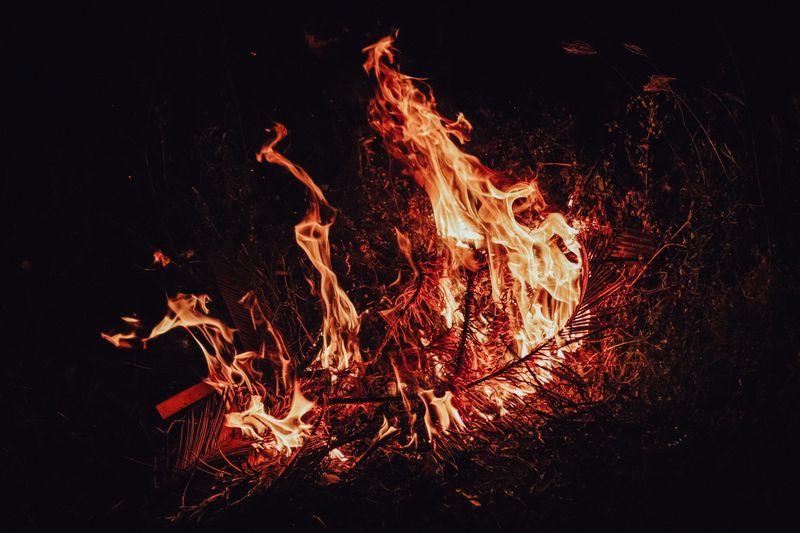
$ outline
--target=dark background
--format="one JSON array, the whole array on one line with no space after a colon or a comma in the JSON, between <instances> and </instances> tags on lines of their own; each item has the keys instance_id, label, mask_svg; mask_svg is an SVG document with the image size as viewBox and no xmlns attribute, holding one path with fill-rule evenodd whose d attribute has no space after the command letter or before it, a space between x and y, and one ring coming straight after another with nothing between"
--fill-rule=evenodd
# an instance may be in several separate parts
<instances>
[{"instance_id":1,"label":"dark background","mask_svg":"<svg viewBox=\"0 0 800 533\"><path fill-rule=\"evenodd\" d=\"M744 9L716 5L648 3L614 9L565 5L513 8L496 3L445 8L405 4L383 10L300 6L293 12L264 3L245 9L198 3L167 6L39 6L5 16L2 185L3 239L4 410L8 415L0 455L7 494L2 499L12 523L26 529L50 530L59 524L153 526L155 510L145 502L153 483L153 457L160 450L154 404L199 378L202 367L182 373L166 352L115 352L98 334L115 326L117 316L138 311L152 322L162 310L164 291L204 289L170 271L153 271L148 262L156 247L174 255L192 246L191 211L181 199L204 187L210 155L203 141L215 130L233 136L234 156L243 165L265 139L263 129L278 119L290 128L289 150L322 182L331 186L335 205L347 206L348 167L366 127L366 105L373 88L361 68L361 48L397 27L405 71L429 77L445 110L513 112L521 101L532 98L570 113L587 148L577 156L589 159L634 86L641 87L648 73L672 74L687 90L731 91L746 103L751 155L761 162L759 210L773 246L791 275L795 269L797 215L798 103L796 29L789 13L755 5ZM572 483L523 519L487 521L550 529L599 527L648 530L795 524L797 396L789 379L797 367L796 313L787 308L781 355L758 353L770 377L738 401L756 406L723 432L699 437L674 455L649 456L633 441L620 440L613 455L633 458L615 473L602 464L572 473ZM470 527L438 506L434 490L400 510L369 506L362 521L398 512L396 524ZM362 504L338 494L339 512L328 502L306 504L296 517L275 526L321 527L312 514L333 525L359 527ZM270 220L290 226L302 209L302 196L288 179L271 183L276 199ZM567 57L560 44L579 39L591 43L600 53L597 58ZM621 44L634 43L647 50L652 62L627 54ZM713 372L701 386L714 387Z\"/></svg>"}]
</instances>

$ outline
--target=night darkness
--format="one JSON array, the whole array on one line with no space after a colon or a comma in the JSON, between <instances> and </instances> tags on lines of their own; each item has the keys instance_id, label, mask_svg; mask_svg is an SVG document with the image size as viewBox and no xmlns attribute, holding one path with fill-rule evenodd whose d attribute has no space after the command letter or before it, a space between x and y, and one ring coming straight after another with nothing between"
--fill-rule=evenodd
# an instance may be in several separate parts
<instances>
[{"instance_id":1,"label":"night darkness","mask_svg":"<svg viewBox=\"0 0 800 533\"><path fill-rule=\"evenodd\" d=\"M716 177L720 197L704 204L687 193L650 203L654 220L674 229L693 205L696 222L670 268L699 271L678 295L692 311L653 309L664 344L647 356L651 370L617 415L579 428L553 428L545 467L537 471L521 460L475 476L467 469L414 478L397 494L365 484L266 496L214 520L220 530L252 523L263 530L387 529L420 530L797 530L800 385L797 254L800 107L797 31L789 14L754 5L741 11L733 7L644 3L623 8L560 6L520 9L487 2L478 7L357 9L304 7L280 11L264 2L248 9L209 5L42 8L4 16L3 194L4 240L2 322L5 326L2 401L6 417L0 449L7 530L52 530L72 523L84 528L145 530L168 525L161 518L173 511L154 487L163 441L155 404L204 377L204 366L166 343L144 350L116 350L98 335L116 326L118 316L135 312L152 323L162 315L165 293L216 291L203 250L218 240L223 254L256 235L265 260L297 260L290 231L305 209L303 190L286 175L255 164L254 157L275 120L291 131L284 149L322 184L349 228L358 229L363 200L357 197L360 142L370 133L366 109L375 87L363 70L361 49L397 28L401 62L406 72L428 78L446 115L463 111L476 127L474 142L491 155L494 139L514 145L513 132L565 127L556 134L584 168L619 156L613 131L625 127L626 106L653 73L675 77L671 87L683 95L739 162L737 178ZM157 269L150 262L156 248L176 257L191 248L199 253L180 267ZM453 491L472 482L492 494L479 509ZM693 191L690 178L672 178L680 167L669 162L655 172L678 191ZM408 471L390 465L369 474L391 487ZM564 53L563 42L589 42L598 54L582 57ZM627 187L626 168L621 162L605 169L620 190ZM642 47L648 59L628 52L626 42ZM502 166L506 159L495 151L486 164ZM258 205L240 206L238 200L255 197ZM714 239L695 239L705 226ZM705 311L689 304L706 300Z\"/></svg>"}]
</instances>

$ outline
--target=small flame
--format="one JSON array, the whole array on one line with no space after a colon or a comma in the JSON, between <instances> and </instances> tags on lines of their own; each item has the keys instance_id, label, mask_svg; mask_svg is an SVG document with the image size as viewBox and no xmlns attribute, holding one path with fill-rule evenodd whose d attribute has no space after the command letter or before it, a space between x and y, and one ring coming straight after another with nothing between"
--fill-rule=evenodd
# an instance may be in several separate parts
<instances>
[{"instance_id":1,"label":"small flame","mask_svg":"<svg viewBox=\"0 0 800 533\"><path fill-rule=\"evenodd\" d=\"M204 354L209 372L205 381L217 390L222 391L231 386L236 387L243 385L251 392L259 390L257 378L261 375L252 365L259 356L256 352L250 351L237 353L234 346L234 329L228 327L221 321L209 315L208 305L211 300L209 296L204 294L198 295L178 293L174 298L168 298L167 303L169 312L152 330L147 338L143 339L144 344L176 328L181 328L188 332Z\"/></svg>"},{"instance_id":2,"label":"small flame","mask_svg":"<svg viewBox=\"0 0 800 533\"><path fill-rule=\"evenodd\" d=\"M382 424L373 442L376 443L382 440L392 434L398 431L398 428L390 424L388 420L384 415Z\"/></svg>"},{"instance_id":3,"label":"small flame","mask_svg":"<svg viewBox=\"0 0 800 533\"><path fill-rule=\"evenodd\" d=\"M396 239L399 249L412 269L413 273L413 278L416 279L419 275L419 270L414 261L412 251L411 242L408 236L399 229L395 228Z\"/></svg>"},{"instance_id":4,"label":"small flame","mask_svg":"<svg viewBox=\"0 0 800 533\"><path fill-rule=\"evenodd\" d=\"M276 418L265 411L261 396L257 395L251 396L249 407L244 411L225 414L225 426L240 429L245 436L256 440L253 446L264 450L272 448L278 452L282 452L289 456L293 450L301 446L308 435L313 426L303 421L303 417L314 408L315 403L307 399L302 395L299 386L295 386L294 392L290 409L286 416L281 419ZM270 442L265 439L269 432L275 440Z\"/></svg>"},{"instance_id":5,"label":"small flame","mask_svg":"<svg viewBox=\"0 0 800 533\"><path fill-rule=\"evenodd\" d=\"M275 348L274 350L267 350L266 346L262 346L262 351L265 355L270 356L273 360L277 359L278 365L280 369L280 378L285 390L289 390L292 384L291 375L291 358L289 354L283 337L279 330L273 326L272 322L268 319L262 309L258 299L255 295L254 291L249 291L237 302L249 308L252 325L255 331L262 325L270 335L273 341Z\"/></svg>"},{"instance_id":6,"label":"small flame","mask_svg":"<svg viewBox=\"0 0 800 533\"><path fill-rule=\"evenodd\" d=\"M132 344L126 341L137 339L136 329L140 324L140 320L136 318L124 316L120 319L131 325L134 329L127 333L118 333L114 334L101 332L101 338L109 342L118 348L128 349L132 348Z\"/></svg>"},{"instance_id":7,"label":"small flame","mask_svg":"<svg viewBox=\"0 0 800 533\"><path fill-rule=\"evenodd\" d=\"M407 416L409 427L414 428L416 423L417 417L414 407L408 395L408 385L401 377L401 373L397 363L394 359L390 359L395 376L396 382L395 380L396 389L399 393ZM418 441L418 437L415 431L412 430L405 447L408 447L412 445L416 446Z\"/></svg>"},{"instance_id":8,"label":"small flame","mask_svg":"<svg viewBox=\"0 0 800 533\"><path fill-rule=\"evenodd\" d=\"M135 332L127 333L108 334L101 332L101 337L109 342L118 348L130 349L132 346L128 341L136 338Z\"/></svg>"},{"instance_id":9,"label":"small flame","mask_svg":"<svg viewBox=\"0 0 800 533\"><path fill-rule=\"evenodd\" d=\"M336 460L340 462L348 462L350 459L338 448L334 448L328 454L329 458Z\"/></svg>"},{"instance_id":10,"label":"small flame","mask_svg":"<svg viewBox=\"0 0 800 533\"><path fill-rule=\"evenodd\" d=\"M154 252L153 257L153 265L160 265L164 267L168 266L172 261L170 257L165 254L159 249Z\"/></svg>"},{"instance_id":11,"label":"small flame","mask_svg":"<svg viewBox=\"0 0 800 533\"><path fill-rule=\"evenodd\" d=\"M446 391L442 397L437 397L433 390L422 390L418 394L423 401L425 409L424 421L429 439L433 444L436 437L441 433L449 433L451 426L460 431L466 430L466 426L461 417L458 411L453 404L453 395L452 391Z\"/></svg>"}]
</instances>

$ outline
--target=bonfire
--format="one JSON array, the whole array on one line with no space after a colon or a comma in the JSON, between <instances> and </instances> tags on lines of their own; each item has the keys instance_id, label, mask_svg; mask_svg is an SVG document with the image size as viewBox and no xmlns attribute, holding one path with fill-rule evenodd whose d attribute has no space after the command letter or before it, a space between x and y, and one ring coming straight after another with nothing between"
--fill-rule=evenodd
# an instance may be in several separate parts
<instances>
[{"instance_id":1,"label":"bonfire","mask_svg":"<svg viewBox=\"0 0 800 533\"><path fill-rule=\"evenodd\" d=\"M368 152L386 154L399 169L399 176L425 203L404 196L405 187L385 188L387 201L374 203L370 208L391 223L383 229L393 235L393 260L379 263L367 237L363 257L373 261L352 269L351 274L373 273L355 281L337 269L331 235L339 231L338 218L349 206L333 206L316 180L282 149L288 128L274 123L255 159L293 177L307 195L307 211L294 226L295 241L311 268L300 287L315 305L291 306L296 323L288 328L275 319L277 301L267 296L269 282L241 287L219 259L209 261L221 282L222 303L205 294L175 294L167 299L168 312L161 321L148 327L137 318L125 317L126 330L101 336L119 348L151 345L178 330L185 332L208 367L206 379L158 404L158 412L169 424L164 478L183 488L181 501L170 514L173 519L197 518L289 483L343 485L374 470L375 466L396 456L433 465L458 462L458 456L516 435L532 437L546 420L590 418L632 373L617 357L617 333L625 324L630 292L664 244L642 232L604 224L570 200L562 213L550 206L534 175L489 167L468 150L472 124L462 113L448 118L439 111L433 89L422 79L401 72L392 35L365 48L364 70L376 88L367 112L375 136L364 141ZM173 261L159 249L153 263L166 269ZM346 287L357 287L369 296L353 299ZM378 181L386 176L368 175L364 179Z\"/></svg>"}]
</instances>

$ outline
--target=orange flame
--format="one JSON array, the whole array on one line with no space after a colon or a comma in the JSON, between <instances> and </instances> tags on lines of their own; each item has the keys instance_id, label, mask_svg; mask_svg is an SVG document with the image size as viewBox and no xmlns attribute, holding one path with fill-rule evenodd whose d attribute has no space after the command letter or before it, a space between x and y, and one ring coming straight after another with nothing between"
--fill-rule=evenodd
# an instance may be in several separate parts
<instances>
[{"instance_id":1,"label":"orange flame","mask_svg":"<svg viewBox=\"0 0 800 533\"><path fill-rule=\"evenodd\" d=\"M128 341L138 338L135 330L140 324L140 320L136 318L123 316L121 319L132 326L135 329L127 333L118 333L114 334L101 332L101 338L109 342L118 348L129 349L133 347Z\"/></svg>"},{"instance_id":2,"label":"orange flame","mask_svg":"<svg viewBox=\"0 0 800 533\"><path fill-rule=\"evenodd\" d=\"M233 428L239 428L245 436L256 440L253 446L265 450L272 449L290 455L293 450L301 446L308 435L313 426L303 421L302 417L314 408L315 403L307 399L302 395L299 386L295 386L294 392L290 409L286 416L281 419L276 418L265 411L261 396L257 395L252 395L249 407L244 411L225 414L225 426ZM272 435L274 441L270 442L265 439L268 432Z\"/></svg>"},{"instance_id":3,"label":"orange flame","mask_svg":"<svg viewBox=\"0 0 800 533\"><path fill-rule=\"evenodd\" d=\"M352 361L360 362L361 358L358 341L360 318L352 302L339 284L338 279L331 265L329 235L329 230L335 220L336 209L329 204L321 190L303 168L295 164L274 149L277 143L287 135L287 129L281 124L276 124L274 130L276 135L274 139L265 145L256 156L259 162L266 161L283 167L308 188L311 193L311 202L303 220L295 226L296 241L306 254L320 275L320 296L323 313L322 332L323 344L317 358L322 368L331 368L341 371L349 368ZM322 224L320 204L332 212L329 222Z\"/></svg>"},{"instance_id":4,"label":"orange flame","mask_svg":"<svg viewBox=\"0 0 800 533\"><path fill-rule=\"evenodd\" d=\"M363 67L376 77L378 88L370 109L371 124L382 136L388 149L396 159L401 161L427 193L431 201L438 232L445 244L450 260L450 275L442 279L441 288L445 298L444 316L449 327L462 320L457 309L465 289L458 272L463 269L476 270L484 260L488 265L494 301L507 313L514 335L513 343L517 354L524 355L547 339L554 337L570 317L579 301L582 269L580 245L576 239L577 229L569 225L561 214L544 212L545 202L535 183L522 181L503 188L497 187L500 175L457 146L468 141L472 126L461 113L454 122L439 115L433 94L419 89L417 80L396 69L392 37L386 37L363 50L369 55ZM520 223L517 216L525 211L538 215L534 227ZM503 305L504 299L513 303Z\"/></svg>"},{"instance_id":5,"label":"orange flame","mask_svg":"<svg viewBox=\"0 0 800 533\"><path fill-rule=\"evenodd\" d=\"M101 332L101 337L109 342L118 348L122 348L129 349L133 347L128 341L136 338L136 334L133 332L129 333L125 333L109 334Z\"/></svg>"},{"instance_id":6,"label":"orange flame","mask_svg":"<svg viewBox=\"0 0 800 533\"><path fill-rule=\"evenodd\" d=\"M408 447L412 445L416 446L418 443L418 437L414 428L417 418L415 410L407 391L410 386L401 379L401 373L396 362L391 358L391 362L395 376L395 384L397 392L400 394L407 417L409 426L412 429L407 442L404 446Z\"/></svg>"},{"instance_id":7,"label":"orange flame","mask_svg":"<svg viewBox=\"0 0 800 533\"><path fill-rule=\"evenodd\" d=\"M398 431L398 428L390 424L387 418L384 415L383 422L373 442L378 442L382 440L392 434Z\"/></svg>"},{"instance_id":8,"label":"orange flame","mask_svg":"<svg viewBox=\"0 0 800 533\"><path fill-rule=\"evenodd\" d=\"M312 426L301 420L316 404L305 398L295 382L290 409L284 418L279 419L266 412L262 399L265 390L261 382L261 374L254 366L254 361L262 356L252 351L237 353L234 344L235 330L209 315L210 296L178 293L174 298L167 298L168 313L141 342L145 343L178 328L184 329L201 349L208 366L208 377L203 380L222 394L229 389L245 387L250 395L248 408L240 412L230 412L225 415L225 426L240 429L244 435L255 440L254 446L263 450L273 450L290 455L292 450L302 445ZM273 337L282 365L283 386L288 387L292 381L288 369L290 359L281 335L274 329L261 310L253 293L248 293L239 302L251 305L251 317L254 324L264 324ZM129 334L111 334L100 333L102 337L120 347L131 347L124 339L138 338L133 331ZM140 320L130 317L122 317L125 322L138 326ZM271 441L266 438L268 432L273 436Z\"/></svg>"},{"instance_id":9,"label":"orange flame","mask_svg":"<svg viewBox=\"0 0 800 533\"><path fill-rule=\"evenodd\" d=\"M172 262L171 258L166 255L159 249L154 252L153 257L153 265L159 264L163 267L167 266Z\"/></svg>"},{"instance_id":10,"label":"orange flame","mask_svg":"<svg viewBox=\"0 0 800 533\"><path fill-rule=\"evenodd\" d=\"M208 305L211 299L207 294L197 295L179 293L173 298L168 298L167 303L169 312L152 330L147 338L142 340L145 344L150 340L160 336L176 328L181 328L186 330L199 347L204 355L209 372L205 381L220 392L230 386L235 387L243 385L251 392L259 391L257 377L261 374L252 366L258 354L252 351L237 353L234 346L234 329L230 328L218 319L209 316Z\"/></svg>"},{"instance_id":11,"label":"orange flame","mask_svg":"<svg viewBox=\"0 0 800 533\"><path fill-rule=\"evenodd\" d=\"M435 444L435 439L440 433L448 433L452 427L461 431L465 430L466 426L461 417L458 411L452 403L453 395L452 391L446 391L442 397L437 397L433 390L422 390L418 394L423 401L425 408L424 422L430 442Z\"/></svg>"},{"instance_id":12,"label":"orange flame","mask_svg":"<svg viewBox=\"0 0 800 533\"><path fill-rule=\"evenodd\" d=\"M280 371L280 378L285 390L289 390L292 382L290 373L291 369L291 358L282 335L278 329L274 327L272 323L266 316L262 309L258 299L255 295L254 291L248 291L237 303L247 306L250 310L251 322L254 329L258 329L262 325L272 338L275 347L275 351L268 351L265 345L262 345L262 353L268 355L277 360Z\"/></svg>"},{"instance_id":13,"label":"orange flame","mask_svg":"<svg viewBox=\"0 0 800 533\"><path fill-rule=\"evenodd\" d=\"M472 126L461 113L452 121L439 114L433 92L420 89L420 80L401 73L396 66L392 37L387 37L364 49L368 56L363 68L374 75L379 86L370 106L370 123L381 134L390 153L402 162L429 197L446 265L438 282L443 322L449 329L464 323L471 315L477 339L486 339L489 320L480 314L470 315L469 292L474 276L463 282L465 272L487 271L495 310L485 314L505 313L511 332L512 358L525 355L549 339L556 339L579 302L584 269L577 225L570 225L560 213L547 213L544 199L534 180L507 184L508 178L482 164L480 160L460 149L468 141ZM283 338L263 312L253 290L238 301L249 308L253 328L265 332L260 351L237 352L234 343L235 330L209 314L209 295L178 294L167 300L168 313L141 342L145 343L175 329L184 329L201 349L208 367L207 383L222 393L232 389L246 390L247 395L226 396L224 426L239 430L259 451L289 456L306 441L314 426L303 419L317 405L302 394L299 381L292 373L292 361ZM319 274L319 294L322 313L322 345L313 363L334 373L331 382L342 372L358 373L363 367L358 338L362 320L332 268L329 234L338 212L307 172L274 149L287 134L285 126L276 123L273 138L255 155L258 161L276 164L286 169L311 192L308 210L295 228L295 239ZM401 352L389 358L396 378L388 390L401 399L409 432L403 447L417 446L423 422L432 448L443 445L448 434L464 432L468 428L457 407L470 407L453 393L462 390L453 378L441 397L415 372L423 369L419 358L409 365ZM488 421L506 415L505 400L535 393L534 386L522 381L519 386L506 383L480 387L492 412L464 411L466 420L475 420L472 412ZM267 411L263 399L268 395L255 361L268 355L276 362L275 390L283 389L290 398L272 412L286 412L282 419ZM415 264L410 238L395 227L398 249L410 266L413 278L421 280L422 270ZM121 348L130 348L140 322L136 318L123 317L135 330L129 333L101 333L102 338ZM369 449L400 430L385 418ZM434 377L440 384L448 379L444 365L434 357ZM546 359L534 369L542 380L552 379ZM172 261L158 249L154 254L154 263L166 267ZM350 461L338 447L330 452L331 459ZM563 358L563 349L558 341L550 356ZM429 345L428 333L419 329L419 344ZM397 302L384 316L400 310ZM470 370L478 370L475 360Z\"/></svg>"},{"instance_id":14,"label":"orange flame","mask_svg":"<svg viewBox=\"0 0 800 533\"><path fill-rule=\"evenodd\" d=\"M399 229L394 227L395 231L396 239L399 249L412 269L414 280L419 276L419 270L413 259L411 246L411 242L408 236Z\"/></svg>"}]
</instances>

